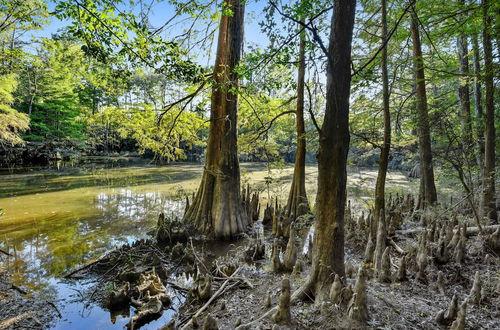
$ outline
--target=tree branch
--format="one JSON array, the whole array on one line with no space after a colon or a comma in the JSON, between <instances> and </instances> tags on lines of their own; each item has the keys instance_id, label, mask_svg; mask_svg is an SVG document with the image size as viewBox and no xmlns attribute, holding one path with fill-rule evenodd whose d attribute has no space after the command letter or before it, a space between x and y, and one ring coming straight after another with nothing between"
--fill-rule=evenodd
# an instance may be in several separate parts
<instances>
[{"instance_id":1,"label":"tree branch","mask_svg":"<svg viewBox=\"0 0 500 330\"><path fill-rule=\"evenodd\" d=\"M351 78L352 77L358 74L362 71L369 65L373 62L378 55L387 45L389 41L392 37L397 28L401 22L403 18L409 10L411 8L412 8L416 0L410 0L407 6L397 21L395 25L392 29L384 42L381 46L371 58L363 65L358 69L351 74Z\"/></svg>"},{"instance_id":2,"label":"tree branch","mask_svg":"<svg viewBox=\"0 0 500 330\"><path fill-rule=\"evenodd\" d=\"M307 84L305 84L308 93L309 103L308 112L309 112L311 119L318 133L321 135L321 129L318 124L316 120L315 116L312 110L312 96L309 85Z\"/></svg>"}]
</instances>

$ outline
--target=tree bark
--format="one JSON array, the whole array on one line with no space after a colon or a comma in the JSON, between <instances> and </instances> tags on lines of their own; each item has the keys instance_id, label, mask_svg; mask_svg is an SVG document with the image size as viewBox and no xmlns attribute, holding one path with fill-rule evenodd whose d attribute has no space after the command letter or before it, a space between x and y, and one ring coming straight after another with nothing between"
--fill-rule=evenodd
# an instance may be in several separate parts
<instances>
[{"instance_id":1,"label":"tree bark","mask_svg":"<svg viewBox=\"0 0 500 330\"><path fill-rule=\"evenodd\" d=\"M417 122L419 137L419 150L421 173L421 205L424 209L428 205L436 203L437 199L436 186L435 188L430 132L426 91L424 67L418 23L418 19L414 6L411 12L411 30L413 42L413 55L415 71L416 85L416 100Z\"/></svg>"},{"instance_id":2,"label":"tree bark","mask_svg":"<svg viewBox=\"0 0 500 330\"><path fill-rule=\"evenodd\" d=\"M483 178L484 172L484 156L485 152L484 137L484 123L482 102L481 91L481 79L480 81L481 69L479 47L477 35L474 34L472 39L473 45L473 51L474 73L474 98L476 122L477 141L478 153L477 158L477 162L481 172L481 178Z\"/></svg>"},{"instance_id":3,"label":"tree bark","mask_svg":"<svg viewBox=\"0 0 500 330\"><path fill-rule=\"evenodd\" d=\"M240 0L226 0L223 5L232 11L232 15L223 15L220 22L216 62L214 70L214 85L212 89L211 102L210 128L208 140L204 170L200 186L193 202L185 215L185 220L191 222L201 232L217 238L228 239L245 230L249 222L248 216L242 204L240 188L240 174L237 147L237 95L234 90L238 85L238 76L234 69L240 59L243 39L244 1Z\"/></svg>"},{"instance_id":4,"label":"tree bark","mask_svg":"<svg viewBox=\"0 0 500 330\"><path fill-rule=\"evenodd\" d=\"M382 49L381 65L382 73L383 95L384 136L380 156L378 172L375 191L375 200L374 219L377 225L377 230L375 250L375 268L380 271L381 261L381 257L386 246L385 200L385 185L391 141L390 107L389 100L389 85L387 63L387 28L387 7L386 0L382 0L382 32L381 43L386 46Z\"/></svg>"},{"instance_id":5,"label":"tree bark","mask_svg":"<svg viewBox=\"0 0 500 330\"><path fill-rule=\"evenodd\" d=\"M492 25L492 19L489 13L489 0L482 0L483 16L483 43L485 67L484 79L485 81L485 147L484 170L483 186L482 207L482 215L487 217L492 220L497 220L496 204L495 197L495 119L494 98L493 63L492 44L490 32Z\"/></svg>"},{"instance_id":6,"label":"tree bark","mask_svg":"<svg viewBox=\"0 0 500 330\"><path fill-rule=\"evenodd\" d=\"M298 217L307 213L310 211L305 186L305 167L306 143L304 117L304 97L305 75L305 48L306 44L305 35L305 30L300 35L298 76L297 81L297 95L296 118L297 148L295 158L295 163L293 179L286 208L286 216L292 221Z\"/></svg>"},{"instance_id":7,"label":"tree bark","mask_svg":"<svg viewBox=\"0 0 500 330\"><path fill-rule=\"evenodd\" d=\"M351 76L350 66L351 62L351 49L356 1L350 0L334 0L328 51L326 98L326 106L324 120L319 137L318 168L318 186L316 202L316 215L312 264L311 272L304 286L294 294L295 299L310 296L320 301L328 298L329 290L336 273L341 277L345 277L344 258L344 217L346 198L346 165L350 139L348 125Z\"/></svg>"},{"instance_id":8,"label":"tree bark","mask_svg":"<svg viewBox=\"0 0 500 330\"><path fill-rule=\"evenodd\" d=\"M465 150L468 151L472 150L473 145L473 141L470 99L469 84L469 67L468 42L465 33L461 33L457 40L458 59L460 64L460 75L458 83L458 91L457 89L460 105L460 116L465 139ZM465 5L465 0L460 0L459 4L462 9Z\"/></svg>"}]
</instances>

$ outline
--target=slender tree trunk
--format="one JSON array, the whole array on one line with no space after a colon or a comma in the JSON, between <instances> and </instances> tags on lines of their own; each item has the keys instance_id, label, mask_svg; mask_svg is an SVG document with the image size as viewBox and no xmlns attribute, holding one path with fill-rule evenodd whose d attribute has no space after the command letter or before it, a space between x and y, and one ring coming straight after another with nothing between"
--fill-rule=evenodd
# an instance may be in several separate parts
<instances>
[{"instance_id":1,"label":"slender tree trunk","mask_svg":"<svg viewBox=\"0 0 500 330\"><path fill-rule=\"evenodd\" d=\"M457 40L458 59L460 63L460 75L458 83L458 94L460 105L460 114L465 140L465 146L467 151L472 150L473 145L473 141L470 99L469 84L469 67L468 42L465 33L461 33ZM462 7L465 6L464 0L460 0L458 4Z\"/></svg>"},{"instance_id":2,"label":"slender tree trunk","mask_svg":"<svg viewBox=\"0 0 500 330\"><path fill-rule=\"evenodd\" d=\"M297 86L296 128L297 136L297 148L295 158L295 165L293 178L286 209L286 214L289 219L293 221L298 217L307 213L310 211L305 187L305 167L306 143L304 117L304 97L305 75L305 48L306 44L305 35L305 30L300 35L299 56L299 60Z\"/></svg>"},{"instance_id":3,"label":"slender tree trunk","mask_svg":"<svg viewBox=\"0 0 500 330\"><path fill-rule=\"evenodd\" d=\"M232 15L223 15L220 23L217 54L214 72L215 85L212 90L210 128L203 177L195 199L185 215L185 220L194 224L199 231L217 238L228 239L245 230L249 222L246 212L242 206L240 191L240 174L237 147L237 94L232 90L238 86L238 77L234 70L240 59L243 39L244 5L244 0L225 0L224 7L232 10Z\"/></svg>"},{"instance_id":4,"label":"slender tree trunk","mask_svg":"<svg viewBox=\"0 0 500 330\"><path fill-rule=\"evenodd\" d=\"M495 121L493 72L494 68L493 63L492 44L490 32L492 25L492 20L489 14L489 4L488 0L482 0L483 14L483 43L485 67L484 79L485 81L485 148L484 171L482 207L482 215L487 217L492 220L497 220L496 203L495 196Z\"/></svg>"},{"instance_id":5,"label":"slender tree trunk","mask_svg":"<svg viewBox=\"0 0 500 330\"><path fill-rule=\"evenodd\" d=\"M328 52L326 99L326 106L324 120L320 134L318 158L318 186L315 211L316 215L311 272L305 284L294 294L294 298L301 298L307 296L313 296L318 302L328 297L328 292L336 273L341 277L345 277L344 258L344 217L346 198L346 182L347 178L346 165L350 139L348 125L351 76L350 66L351 62L351 48L356 1L350 0L334 0Z\"/></svg>"},{"instance_id":6,"label":"slender tree trunk","mask_svg":"<svg viewBox=\"0 0 500 330\"><path fill-rule=\"evenodd\" d=\"M430 131L428 113L426 92L424 68L419 31L417 15L413 6L411 14L411 30L413 42L413 53L415 70L416 84L416 99L417 121L419 136L419 150L421 173L421 182L422 186L421 193L422 207L433 204L437 201L437 195L434 180Z\"/></svg>"},{"instance_id":7,"label":"slender tree trunk","mask_svg":"<svg viewBox=\"0 0 500 330\"><path fill-rule=\"evenodd\" d=\"M381 67L382 71L383 97L384 134L383 143L381 150L378 172L375 191L375 205L374 216L377 226L377 233L375 249L375 268L380 271L381 262L381 258L386 245L385 201L385 184L387 172L391 140L390 106L389 103L389 85L387 63L387 53L388 53L386 41L388 33L387 30L387 7L386 0L382 0L382 32L381 43L386 46L382 49Z\"/></svg>"},{"instance_id":8,"label":"slender tree trunk","mask_svg":"<svg viewBox=\"0 0 500 330\"><path fill-rule=\"evenodd\" d=\"M481 73L481 68L479 47L477 35L473 35L472 42L473 40L473 50L474 72L474 99L475 107L476 125L478 153L477 158L478 166L481 172L481 180L484 175L484 156L485 152L484 137L484 124L482 103L481 90L481 81L480 77Z\"/></svg>"}]
</instances>

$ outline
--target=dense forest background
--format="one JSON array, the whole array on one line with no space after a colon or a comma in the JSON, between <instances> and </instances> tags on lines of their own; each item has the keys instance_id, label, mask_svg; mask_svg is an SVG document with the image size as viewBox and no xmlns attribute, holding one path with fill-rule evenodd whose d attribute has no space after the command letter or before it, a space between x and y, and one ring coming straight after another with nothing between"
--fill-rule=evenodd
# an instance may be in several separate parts
<instances>
[{"instance_id":1,"label":"dense forest background","mask_svg":"<svg viewBox=\"0 0 500 330\"><path fill-rule=\"evenodd\" d=\"M0 37L2 125L1 136L3 156L26 142L32 147L47 149L41 158L55 157L49 150L64 149L69 157L78 152L109 154L129 151L171 160L182 159L200 161L208 135L209 88L205 84L194 98L177 102L199 88L200 75L211 71L210 57L214 48L214 33L220 13L215 3L185 5L172 19L181 27L158 27L149 22L148 11L155 11L141 2L130 8L117 2L96 1L47 3L39 0L9 1L1 3L2 21ZM479 2L452 2L420 1L418 15L426 74L430 127L435 161L454 173L458 165L469 184L478 178L483 147L485 79L487 64L497 71L498 38L493 38L493 64L485 63L482 37L483 15ZM290 38L297 27L268 4L250 5L252 19L262 27L261 44L247 42L241 65L242 95L239 100L239 149L242 159L293 162L296 148L294 111L295 103L297 38ZM353 161L365 165L376 165L379 153L373 149L382 145L383 125L379 35L380 31L378 2L362 1L358 6L353 51L354 72L350 114L351 152L360 154ZM388 23L391 41L388 45L392 139L391 166L411 170L417 163L416 91L414 79L409 18L402 13L408 10L405 1L389 2ZM306 57L307 79L305 131L307 142L307 161L314 161L318 146L315 121L321 124L324 113L324 56L312 37L308 35ZM51 36L41 37L33 33L49 24L56 15L68 25ZM493 22L491 36L498 36L498 9L493 1L488 12ZM316 27L319 35L327 35L327 20L319 16ZM23 158L11 153L10 159L19 161ZM258 9L267 14L260 22ZM326 8L326 4L317 1L316 8ZM205 22L208 28L198 28L200 22ZM493 119L498 127L497 114Z\"/></svg>"}]
</instances>

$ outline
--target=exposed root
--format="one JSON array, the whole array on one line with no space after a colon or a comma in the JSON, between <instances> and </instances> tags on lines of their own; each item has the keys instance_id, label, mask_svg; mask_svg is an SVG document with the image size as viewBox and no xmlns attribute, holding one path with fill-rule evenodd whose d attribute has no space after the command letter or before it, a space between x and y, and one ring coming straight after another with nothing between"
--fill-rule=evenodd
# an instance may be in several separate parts
<instances>
[{"instance_id":1,"label":"exposed root","mask_svg":"<svg viewBox=\"0 0 500 330\"><path fill-rule=\"evenodd\" d=\"M361 324L366 324L369 317L366 298L366 278L365 269L361 266L358 271L358 274L352 297L349 303L348 308L348 314L351 321L357 322Z\"/></svg>"},{"instance_id":2,"label":"exposed root","mask_svg":"<svg viewBox=\"0 0 500 330\"><path fill-rule=\"evenodd\" d=\"M274 314L273 319L276 323L283 324L290 324L291 322L290 304L291 294L290 281L286 278L282 280L282 284L280 297L278 311Z\"/></svg>"},{"instance_id":3,"label":"exposed root","mask_svg":"<svg viewBox=\"0 0 500 330\"><path fill-rule=\"evenodd\" d=\"M449 326L455 319L457 315L458 305L458 299L456 295L454 295L451 302L449 307L446 311L442 310L437 314L436 318L436 322L442 325L444 325Z\"/></svg>"}]
</instances>

